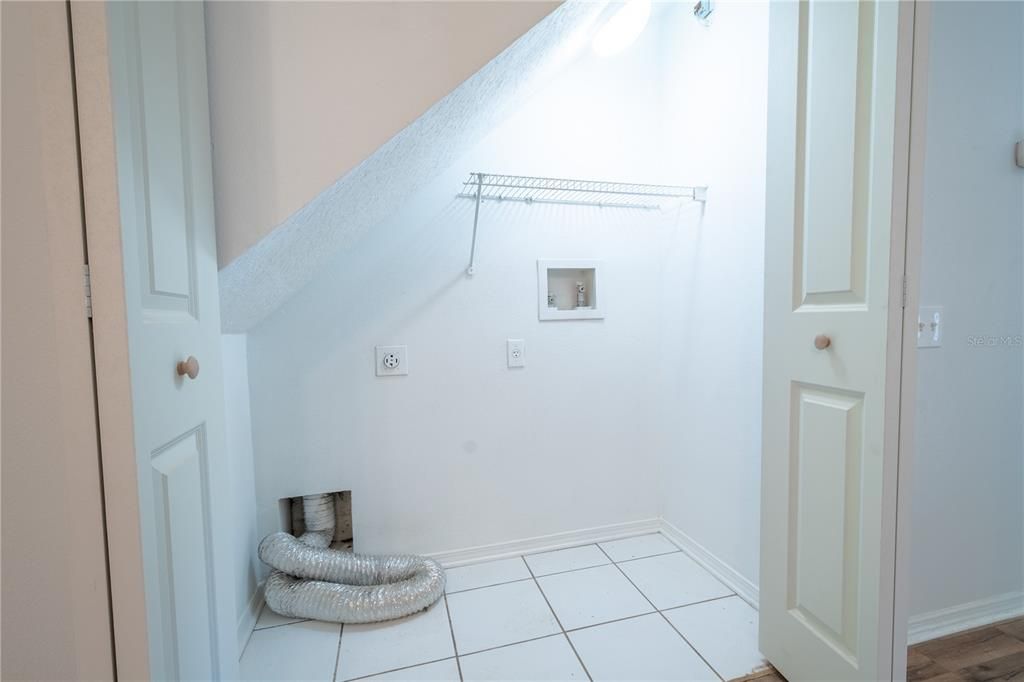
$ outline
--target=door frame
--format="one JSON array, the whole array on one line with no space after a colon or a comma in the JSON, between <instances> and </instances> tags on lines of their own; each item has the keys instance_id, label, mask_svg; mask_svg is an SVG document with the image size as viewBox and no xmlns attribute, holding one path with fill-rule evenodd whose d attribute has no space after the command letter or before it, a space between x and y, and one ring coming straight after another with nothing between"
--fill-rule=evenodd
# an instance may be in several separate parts
<instances>
[{"instance_id":1,"label":"door frame","mask_svg":"<svg viewBox=\"0 0 1024 682\"><path fill-rule=\"evenodd\" d=\"M105 497L116 664L119 678L149 679L150 670L133 421L119 198L110 84L106 3L71 0L72 36L80 134L84 213L91 272L97 399ZM916 333L921 226L921 173L923 169L927 55L930 15L929 3L906 0L900 6L897 79L897 98L893 193L887 359L895 369L887 380L886 451L896 454L885 461L885 493L881 501L886 542L891 539L896 551L894 565L882 567L888 589L882 596L893 604L892 632L880 634L880 646L890 651L892 679L901 679L906 668L908 597L910 474L914 448L913 421L916 395Z\"/></svg>"},{"instance_id":2,"label":"door frame","mask_svg":"<svg viewBox=\"0 0 1024 682\"><path fill-rule=\"evenodd\" d=\"M895 572L893 655L894 671L906 671L909 624L909 585L912 485L911 473L916 451L915 422L917 399L917 372L918 364L917 329L922 259L922 242L924 215L924 181L928 95L927 91L932 9L931 2L914 2L912 72L909 86L910 100L905 221L905 242L903 333L901 372L900 418L896 521L897 546Z\"/></svg>"},{"instance_id":3,"label":"door frame","mask_svg":"<svg viewBox=\"0 0 1024 682\"><path fill-rule=\"evenodd\" d=\"M97 404L106 516L114 643L118 677L125 679L150 679L149 651L137 471L135 452L124 269L108 43L106 2L71 0L71 26L80 140L84 215L90 266Z\"/></svg>"},{"instance_id":4,"label":"door frame","mask_svg":"<svg viewBox=\"0 0 1024 682\"><path fill-rule=\"evenodd\" d=\"M3 616L2 679L116 679L110 609L110 592L96 404L91 326L84 267L88 264L84 230L68 9L64 2L5 4L0 9L4 39L3 98L4 171L11 171L3 179L3 281L3 374L3 501Z\"/></svg>"},{"instance_id":5,"label":"door frame","mask_svg":"<svg viewBox=\"0 0 1024 682\"><path fill-rule=\"evenodd\" d=\"M929 31L931 11L930 2L905 2L906 12L901 11L900 26L898 83L897 126L895 167L901 171L896 176L893 200L893 239L891 294L897 293L901 301L891 307L890 328L890 350L900 370L892 374L896 427L893 434L896 456L886 477L895 487L891 503L887 495L883 518L893 534L895 558L891 573L893 616L891 639L891 680L906 678L909 614L909 543L912 463L915 448L914 427L917 370L916 333L919 284L924 156L924 135Z\"/></svg>"}]
</instances>

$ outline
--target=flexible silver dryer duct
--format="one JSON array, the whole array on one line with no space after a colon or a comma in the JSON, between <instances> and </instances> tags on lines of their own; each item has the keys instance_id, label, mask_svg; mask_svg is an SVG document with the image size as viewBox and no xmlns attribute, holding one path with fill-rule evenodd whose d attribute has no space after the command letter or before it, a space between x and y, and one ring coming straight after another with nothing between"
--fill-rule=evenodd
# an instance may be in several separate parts
<instances>
[{"instance_id":1,"label":"flexible silver dryer duct","mask_svg":"<svg viewBox=\"0 0 1024 682\"><path fill-rule=\"evenodd\" d=\"M280 615L346 623L368 623L399 618L427 608L443 595L445 583L444 569L433 559L409 555L380 556L362 555L330 548L335 526L334 498L332 494L303 496L303 509L306 531L299 539L283 531L269 535L259 544L259 555L262 561L275 569L266 582L265 599L268 606Z\"/></svg>"}]
</instances>

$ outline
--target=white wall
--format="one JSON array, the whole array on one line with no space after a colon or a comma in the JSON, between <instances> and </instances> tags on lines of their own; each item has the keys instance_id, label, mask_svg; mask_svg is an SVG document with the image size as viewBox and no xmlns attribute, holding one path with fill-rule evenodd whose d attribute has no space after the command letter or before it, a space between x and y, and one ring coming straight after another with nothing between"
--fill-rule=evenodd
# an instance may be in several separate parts
<instances>
[{"instance_id":1,"label":"white wall","mask_svg":"<svg viewBox=\"0 0 1024 682\"><path fill-rule=\"evenodd\" d=\"M335 258L329 268L285 307L250 333L250 369L258 493L263 528L275 526L278 498L323 490L352 489L356 548L360 551L441 551L656 517L654 457L660 442L658 399L662 377L649 363L660 331L662 249L687 225L674 225L674 215L554 206L487 205L482 209L476 277L465 278L474 204L453 198L472 170L660 180L650 162L659 142L652 126L653 80L636 79L630 61L647 73L652 51L631 52L629 61L585 62L535 98L410 201L355 248ZM536 260L555 257L607 258L608 317L603 322L539 322L537 318ZM374 344L408 344L411 373L407 378L374 378ZM509 336L527 340L527 368L513 371L505 368L505 341Z\"/></svg>"},{"instance_id":2,"label":"white wall","mask_svg":"<svg viewBox=\"0 0 1024 682\"><path fill-rule=\"evenodd\" d=\"M945 337L941 348L919 350L916 428L917 451L913 467L911 558L911 613L918 615L1024 589L1024 489L1024 443L1020 424L1024 409L1022 348L1024 281L1024 171L1013 166L1013 143L1024 136L1024 3L947 2L934 4L929 68L921 304L945 307ZM1010 343L972 345L972 337L1017 337Z\"/></svg>"},{"instance_id":3,"label":"white wall","mask_svg":"<svg viewBox=\"0 0 1024 682\"><path fill-rule=\"evenodd\" d=\"M360 162L518 38L553 9L558 2L442 2L210 2L206 3L208 62L218 229L218 257L222 268Z\"/></svg>"},{"instance_id":4,"label":"white wall","mask_svg":"<svg viewBox=\"0 0 1024 682\"><path fill-rule=\"evenodd\" d=\"M222 335L222 367L225 392L225 427L227 454L229 458L232 484L231 493L233 518L231 525L235 541L231 554L234 563L236 612L239 638L239 652L243 649L258 613L259 601L257 591L262 572L257 550L259 539L256 524L255 477L252 438L252 425L250 411L247 342L246 335Z\"/></svg>"},{"instance_id":5,"label":"white wall","mask_svg":"<svg viewBox=\"0 0 1024 682\"><path fill-rule=\"evenodd\" d=\"M666 421L671 427L660 465L661 514L666 520L756 585L759 560L764 220L767 73L767 3L717 3L711 27L696 24L687 6L678 6L673 24L677 37L668 47L664 61L671 66L665 86L670 123L668 133L673 148L682 151L671 159L680 175L699 176L711 186L705 218L699 230L687 230L679 249L666 255L672 311L663 333L666 355L677 359L670 380Z\"/></svg>"},{"instance_id":6,"label":"white wall","mask_svg":"<svg viewBox=\"0 0 1024 682\"><path fill-rule=\"evenodd\" d=\"M712 513L734 514L720 526L734 536L719 546L747 575L755 572L760 401L760 259L763 237L763 69L750 67L762 58L767 23L764 8L724 9L704 39L687 8L657 5L654 23L635 47L606 61L589 54L417 194L350 251L335 256L324 273L249 334L249 363L260 532L277 529L279 498L324 490L352 489L356 547L360 551L443 551L658 517L664 508L678 526L711 544ZM539 205L487 204L482 208L476 277L466 278L473 203L452 198L469 172L475 171L713 185L707 217L702 222L698 203L658 212ZM536 260L573 257L606 259L607 318L602 321L541 323L537 319ZM409 377L374 378L374 344L409 344ZM526 339L527 368L505 368L505 338ZM729 421L706 426L708 396L719 396L731 409ZM724 363L717 374L698 370L705 357L683 362L682 351L710 352ZM727 69L720 81L700 72L702 62L724 58ZM709 513L704 486L721 492ZM683 74L665 67L676 59L686 60ZM702 465L684 473L686 461Z\"/></svg>"}]
</instances>

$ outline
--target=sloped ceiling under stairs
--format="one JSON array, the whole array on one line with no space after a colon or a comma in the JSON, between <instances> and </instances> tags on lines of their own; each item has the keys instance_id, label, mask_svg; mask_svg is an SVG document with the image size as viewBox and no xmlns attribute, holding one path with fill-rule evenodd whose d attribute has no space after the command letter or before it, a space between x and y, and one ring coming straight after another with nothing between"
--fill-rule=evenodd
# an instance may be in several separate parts
<instances>
[{"instance_id":1,"label":"sloped ceiling under stairs","mask_svg":"<svg viewBox=\"0 0 1024 682\"><path fill-rule=\"evenodd\" d=\"M484 136L513 109L515 105L569 62L586 43L592 25L604 4L574 1L563 3L520 38L334 182L220 269L222 331L236 333L253 328L307 284L333 254L356 243L364 233L390 215L405 198L419 189ZM216 175L228 172L224 162L219 162L216 96L212 96ZM218 224L223 224L222 208L218 205ZM211 46L211 57L216 60L215 49ZM216 182L219 194L223 181ZM211 92L216 87L211 76Z\"/></svg>"}]
</instances>

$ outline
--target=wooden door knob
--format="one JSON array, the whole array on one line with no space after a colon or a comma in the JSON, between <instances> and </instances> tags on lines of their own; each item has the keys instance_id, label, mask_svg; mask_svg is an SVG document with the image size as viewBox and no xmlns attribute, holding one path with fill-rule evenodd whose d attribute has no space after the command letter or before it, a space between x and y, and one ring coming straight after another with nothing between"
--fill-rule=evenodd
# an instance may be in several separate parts
<instances>
[{"instance_id":1,"label":"wooden door knob","mask_svg":"<svg viewBox=\"0 0 1024 682\"><path fill-rule=\"evenodd\" d=\"M177 362L177 374L180 376L187 376L191 379L195 379L198 375L199 371L199 364L197 359L193 356L189 356L186 360Z\"/></svg>"},{"instance_id":2,"label":"wooden door knob","mask_svg":"<svg viewBox=\"0 0 1024 682\"><path fill-rule=\"evenodd\" d=\"M814 344L815 348L819 350L823 350L831 346L831 341L830 337L824 334L818 334L814 340Z\"/></svg>"}]
</instances>

